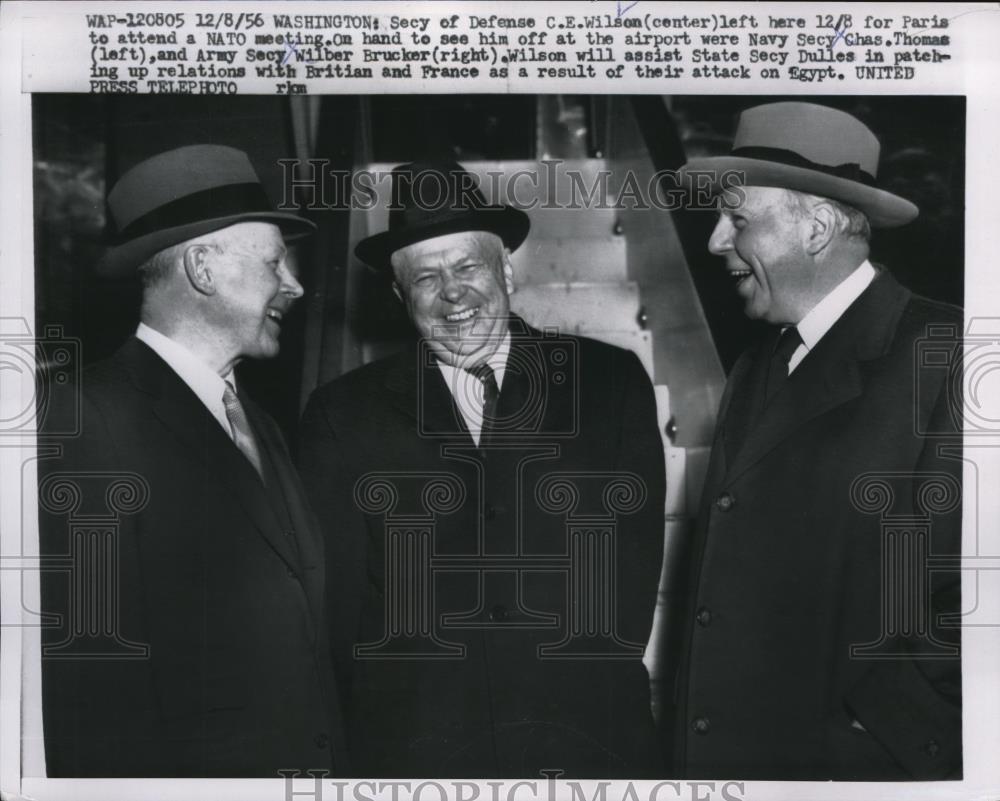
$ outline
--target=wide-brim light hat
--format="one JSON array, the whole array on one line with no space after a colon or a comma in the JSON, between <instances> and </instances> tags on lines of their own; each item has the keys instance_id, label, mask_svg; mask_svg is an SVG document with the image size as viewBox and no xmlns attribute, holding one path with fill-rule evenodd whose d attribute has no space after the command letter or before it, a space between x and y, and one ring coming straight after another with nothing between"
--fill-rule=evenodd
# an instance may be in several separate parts
<instances>
[{"instance_id":1,"label":"wide-brim light hat","mask_svg":"<svg viewBox=\"0 0 1000 801\"><path fill-rule=\"evenodd\" d=\"M395 251L420 241L449 234L470 231L483 231L497 235L509 250L514 251L523 243L530 229L530 220L525 212L508 205L488 203L478 186L475 176L455 161L442 160L402 164L392 170L389 205L388 229L361 240L355 248L355 255L375 271L390 269L390 258Z\"/></svg>"},{"instance_id":2,"label":"wide-brim light hat","mask_svg":"<svg viewBox=\"0 0 1000 801\"><path fill-rule=\"evenodd\" d=\"M246 153L232 147L202 144L182 147L162 153L140 162L121 176L108 195L108 211L117 233L96 266L97 274L108 277L126 277L158 252L168 247L238 223L255 221L272 223L280 228L284 239L292 240L313 232L316 228L313 223L292 213L275 211Z\"/></svg>"},{"instance_id":3,"label":"wide-brim light hat","mask_svg":"<svg viewBox=\"0 0 1000 801\"><path fill-rule=\"evenodd\" d=\"M918 217L919 209L914 203L877 186L877 171L881 146L874 133L858 119L848 113L822 105L799 102L780 102L749 108L740 115L731 153L725 156L692 159L683 166L682 173L699 185L716 191L734 185L783 188L833 199L866 213L872 227L885 228L903 225Z\"/></svg>"}]
</instances>

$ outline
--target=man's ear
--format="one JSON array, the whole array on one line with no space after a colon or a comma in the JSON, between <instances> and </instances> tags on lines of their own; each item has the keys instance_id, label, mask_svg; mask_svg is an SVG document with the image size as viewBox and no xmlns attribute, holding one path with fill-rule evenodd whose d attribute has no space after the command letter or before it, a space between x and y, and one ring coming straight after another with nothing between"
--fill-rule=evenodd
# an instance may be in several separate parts
<instances>
[{"instance_id":1,"label":"man's ear","mask_svg":"<svg viewBox=\"0 0 1000 801\"><path fill-rule=\"evenodd\" d=\"M832 206L824 202L820 202L812 209L806 233L806 240L805 247L807 254L816 255L825 249L837 233L838 223L837 215Z\"/></svg>"},{"instance_id":2,"label":"man's ear","mask_svg":"<svg viewBox=\"0 0 1000 801\"><path fill-rule=\"evenodd\" d=\"M213 295L217 292L211 270L207 263L210 246L203 244L192 244L184 249L183 256L184 271L190 284L198 293L206 295Z\"/></svg>"},{"instance_id":3,"label":"man's ear","mask_svg":"<svg viewBox=\"0 0 1000 801\"><path fill-rule=\"evenodd\" d=\"M511 254L509 248L504 248L503 255L503 275L508 295L514 293L516 289L513 279L513 269L510 256Z\"/></svg>"}]
</instances>

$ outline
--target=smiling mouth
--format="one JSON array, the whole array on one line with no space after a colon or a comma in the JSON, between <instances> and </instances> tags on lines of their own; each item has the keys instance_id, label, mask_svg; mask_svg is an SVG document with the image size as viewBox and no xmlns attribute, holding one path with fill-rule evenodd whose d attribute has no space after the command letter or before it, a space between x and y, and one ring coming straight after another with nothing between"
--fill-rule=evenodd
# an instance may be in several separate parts
<instances>
[{"instance_id":1,"label":"smiling mouth","mask_svg":"<svg viewBox=\"0 0 1000 801\"><path fill-rule=\"evenodd\" d=\"M277 323L281 322L283 318L283 313L277 309L269 308L266 311L266 317L271 320Z\"/></svg>"},{"instance_id":2,"label":"smiling mouth","mask_svg":"<svg viewBox=\"0 0 1000 801\"><path fill-rule=\"evenodd\" d=\"M480 307L475 307L458 312L454 312L445 316L446 321L453 323L460 322L470 319L478 313Z\"/></svg>"},{"instance_id":3,"label":"smiling mouth","mask_svg":"<svg viewBox=\"0 0 1000 801\"><path fill-rule=\"evenodd\" d=\"M739 286L748 278L753 274L751 270L732 270L727 274L735 286Z\"/></svg>"}]
</instances>

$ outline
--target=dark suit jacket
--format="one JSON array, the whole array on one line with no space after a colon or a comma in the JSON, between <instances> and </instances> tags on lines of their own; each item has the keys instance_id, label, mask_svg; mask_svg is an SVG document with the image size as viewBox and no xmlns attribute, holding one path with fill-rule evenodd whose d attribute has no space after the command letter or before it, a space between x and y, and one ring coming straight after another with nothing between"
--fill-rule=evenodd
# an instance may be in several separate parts
<instances>
[{"instance_id":1,"label":"dark suit jacket","mask_svg":"<svg viewBox=\"0 0 1000 801\"><path fill-rule=\"evenodd\" d=\"M770 351L751 350L736 363L723 398L696 535L678 689L675 733L679 773L690 777L727 776L750 779L930 779L961 774L960 671L957 628L943 627L940 614L959 610L959 579L957 570L929 571L923 557L956 557L960 549L961 442L951 413L947 363L920 360L922 340L950 330L943 343L960 362L961 311L913 295L883 271L805 358L756 421L754 408ZM899 559L904 551L913 558L909 566Z\"/></svg>"},{"instance_id":2,"label":"dark suit jacket","mask_svg":"<svg viewBox=\"0 0 1000 801\"><path fill-rule=\"evenodd\" d=\"M662 772L651 723L648 677L641 661L655 605L663 538L664 458L650 383L637 358L627 351L585 339L545 336L515 318L511 323L513 343L497 409L505 431L480 450L474 446L433 357L415 348L349 373L314 392L302 422L301 463L304 483L325 528L336 663L347 695L351 757L362 773L375 776L538 777L540 768L563 769L569 777L621 777Z\"/></svg>"},{"instance_id":3,"label":"dark suit jacket","mask_svg":"<svg viewBox=\"0 0 1000 801\"><path fill-rule=\"evenodd\" d=\"M43 632L43 702L48 776L276 776L279 769L322 768L345 771L337 694L333 691L323 607L324 581L322 542L276 424L248 399L243 402L269 473L268 488L189 387L145 344L132 338L110 360L85 371L79 385L53 399L52 420L64 419L79 398L82 435L54 440L64 448L63 456L40 462L41 547L51 565L76 563L72 573L53 569L43 574L43 612L62 615L61 624ZM76 597L73 574L87 593L101 593L110 569L115 596L111 605L118 624L79 622L80 613L95 606ZM102 537L115 568L100 567L99 546L92 537Z\"/></svg>"}]
</instances>

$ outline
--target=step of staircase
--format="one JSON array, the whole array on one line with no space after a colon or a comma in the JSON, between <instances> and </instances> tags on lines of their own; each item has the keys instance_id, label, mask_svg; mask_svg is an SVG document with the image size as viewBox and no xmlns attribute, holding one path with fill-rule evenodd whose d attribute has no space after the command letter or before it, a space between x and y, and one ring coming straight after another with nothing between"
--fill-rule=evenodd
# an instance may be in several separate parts
<instances>
[{"instance_id":1,"label":"step of staircase","mask_svg":"<svg viewBox=\"0 0 1000 801\"><path fill-rule=\"evenodd\" d=\"M627 280L626 252L625 240L620 237L608 236L603 238L552 238L530 237L512 256L515 285L576 282L623 282Z\"/></svg>"},{"instance_id":2,"label":"step of staircase","mask_svg":"<svg viewBox=\"0 0 1000 801\"><path fill-rule=\"evenodd\" d=\"M518 288L511 298L511 309L534 325L554 327L565 333L597 336L597 332L639 332L638 315L640 307L639 288L635 282L598 283L581 282L550 284L528 284Z\"/></svg>"},{"instance_id":3,"label":"step of staircase","mask_svg":"<svg viewBox=\"0 0 1000 801\"><path fill-rule=\"evenodd\" d=\"M614 234L617 218L617 209L593 207L591 208L525 208L531 222L531 237L553 238L603 239Z\"/></svg>"},{"instance_id":4,"label":"step of staircase","mask_svg":"<svg viewBox=\"0 0 1000 801\"><path fill-rule=\"evenodd\" d=\"M557 160L466 161L462 165L479 179L479 187L491 203L506 203L522 207L528 206L565 205L585 203L593 193L592 202L604 201L609 204L615 200L607 164L604 159L561 159ZM591 193L594 186L607 188L606 192Z\"/></svg>"}]
</instances>

